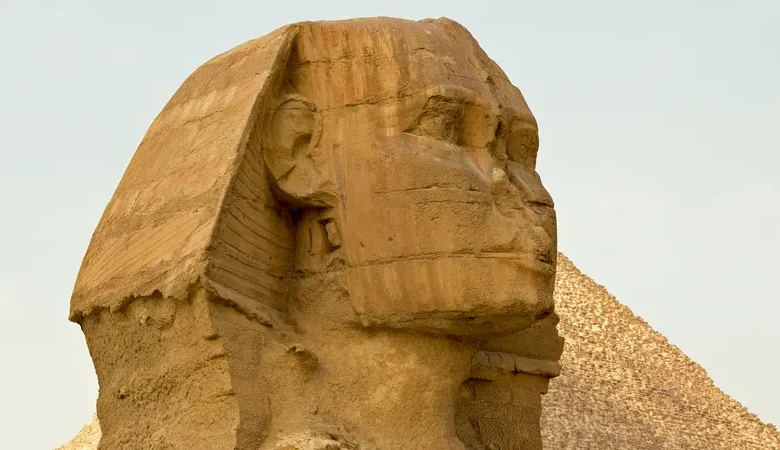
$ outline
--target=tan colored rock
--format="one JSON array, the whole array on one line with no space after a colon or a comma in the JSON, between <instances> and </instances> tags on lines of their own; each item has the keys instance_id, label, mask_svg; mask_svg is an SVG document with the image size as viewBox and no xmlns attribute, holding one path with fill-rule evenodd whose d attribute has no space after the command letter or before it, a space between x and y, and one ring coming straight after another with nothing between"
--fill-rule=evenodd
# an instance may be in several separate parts
<instances>
[{"instance_id":1,"label":"tan colored rock","mask_svg":"<svg viewBox=\"0 0 780 450\"><path fill-rule=\"evenodd\" d=\"M540 397L557 371L562 342L556 333L553 297L556 251L556 225L552 201L535 170L538 141L536 122L520 92L463 27L447 19L416 22L383 18L293 24L213 58L188 78L154 121L131 161L94 234L74 288L70 316L84 331L100 384L97 412L103 432L100 448L306 449L311 448L441 449L540 448Z\"/></svg>"},{"instance_id":2,"label":"tan colored rock","mask_svg":"<svg viewBox=\"0 0 780 450\"><path fill-rule=\"evenodd\" d=\"M708 450L780 450L780 434L773 425L763 423L741 405L714 386L706 372L609 294L605 289L583 274L564 256L559 254L555 295L556 309L561 316L560 331L568 342L562 356L563 376L552 380L548 395L544 395L541 427L545 449L593 449L604 450L645 449L672 450L685 449ZM93 450L97 448L100 427L94 421L61 450Z\"/></svg>"}]
</instances>

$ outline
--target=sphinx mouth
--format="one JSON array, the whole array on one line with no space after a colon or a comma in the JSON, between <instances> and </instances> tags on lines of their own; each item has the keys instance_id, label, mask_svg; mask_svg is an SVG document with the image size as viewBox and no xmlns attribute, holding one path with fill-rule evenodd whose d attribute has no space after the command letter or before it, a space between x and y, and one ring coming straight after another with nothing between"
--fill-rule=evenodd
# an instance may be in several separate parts
<instances>
[{"instance_id":1,"label":"sphinx mouth","mask_svg":"<svg viewBox=\"0 0 780 450\"><path fill-rule=\"evenodd\" d=\"M554 259L547 253L527 253L505 252L482 252L474 255L475 257L482 258L505 259L515 261L525 268L538 273L547 274L554 274Z\"/></svg>"},{"instance_id":2,"label":"sphinx mouth","mask_svg":"<svg viewBox=\"0 0 780 450\"><path fill-rule=\"evenodd\" d=\"M545 253L538 253L536 256L537 261L547 264L553 265L553 258L551 258L549 254Z\"/></svg>"},{"instance_id":3,"label":"sphinx mouth","mask_svg":"<svg viewBox=\"0 0 780 450\"><path fill-rule=\"evenodd\" d=\"M510 261L530 271L539 273L543 275L554 275L554 259L548 254L523 252L517 251L489 251L473 252L469 251L467 252L445 253L427 253L406 255L401 258L389 258L370 260L359 264L355 264L351 267L356 267L373 266L391 264L401 261L428 260L435 259L497 259Z\"/></svg>"}]
</instances>

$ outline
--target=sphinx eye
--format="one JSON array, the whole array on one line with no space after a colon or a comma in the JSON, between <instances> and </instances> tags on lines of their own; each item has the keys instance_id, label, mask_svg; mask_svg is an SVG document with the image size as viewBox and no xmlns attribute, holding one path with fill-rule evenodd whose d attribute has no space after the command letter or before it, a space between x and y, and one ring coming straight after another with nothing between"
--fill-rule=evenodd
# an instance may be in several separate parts
<instances>
[{"instance_id":1,"label":"sphinx eye","mask_svg":"<svg viewBox=\"0 0 780 450\"><path fill-rule=\"evenodd\" d=\"M460 140L464 115L464 102L442 96L433 96L428 99L421 113L412 125L405 131L412 134L429 137L435 139L455 144Z\"/></svg>"},{"instance_id":2,"label":"sphinx eye","mask_svg":"<svg viewBox=\"0 0 780 450\"><path fill-rule=\"evenodd\" d=\"M539 143L538 130L534 125L520 121L515 121L508 135L506 143L506 153L509 160L525 165L526 167L535 168Z\"/></svg>"}]
</instances>

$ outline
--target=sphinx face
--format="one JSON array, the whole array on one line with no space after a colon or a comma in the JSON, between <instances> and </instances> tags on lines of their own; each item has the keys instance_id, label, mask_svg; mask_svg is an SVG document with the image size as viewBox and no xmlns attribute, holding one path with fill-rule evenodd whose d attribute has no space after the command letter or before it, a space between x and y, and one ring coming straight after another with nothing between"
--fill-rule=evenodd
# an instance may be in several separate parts
<instances>
[{"instance_id":1,"label":"sphinx face","mask_svg":"<svg viewBox=\"0 0 780 450\"><path fill-rule=\"evenodd\" d=\"M315 144L333 183L333 215L338 232L350 302L364 326L389 326L452 334L493 336L521 330L551 312L556 250L556 228L553 204L535 169L538 138L536 122L519 91L508 82L497 67L483 68L486 58L476 49L451 37L433 24L415 23L407 30L366 30L363 42L341 42L336 31L317 36L303 36L297 56L301 61L293 82L299 92L317 106L322 128ZM332 48L340 46L348 54L359 54L353 47L362 48L363 54L339 64ZM375 44L371 51L364 50L377 41L392 43L384 47ZM386 33L386 41L376 37Z\"/></svg>"}]
</instances>

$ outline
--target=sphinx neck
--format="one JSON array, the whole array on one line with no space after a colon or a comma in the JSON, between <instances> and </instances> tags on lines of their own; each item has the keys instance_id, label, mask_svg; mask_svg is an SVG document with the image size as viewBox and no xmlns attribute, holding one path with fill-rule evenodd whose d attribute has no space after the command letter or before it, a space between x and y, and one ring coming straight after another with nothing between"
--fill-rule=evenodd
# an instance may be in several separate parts
<instances>
[{"instance_id":1,"label":"sphinx neck","mask_svg":"<svg viewBox=\"0 0 780 450\"><path fill-rule=\"evenodd\" d=\"M400 448L455 449L464 448L457 437L455 421L455 408L461 385L469 376L472 358L476 350L476 344L457 340L450 337L429 335L389 329L381 331L344 327L326 330L320 329L306 335L317 337L310 341L316 352L320 364L317 390L318 404L324 413L335 418L351 433L358 442L371 443L378 448Z\"/></svg>"}]
</instances>

